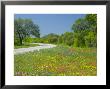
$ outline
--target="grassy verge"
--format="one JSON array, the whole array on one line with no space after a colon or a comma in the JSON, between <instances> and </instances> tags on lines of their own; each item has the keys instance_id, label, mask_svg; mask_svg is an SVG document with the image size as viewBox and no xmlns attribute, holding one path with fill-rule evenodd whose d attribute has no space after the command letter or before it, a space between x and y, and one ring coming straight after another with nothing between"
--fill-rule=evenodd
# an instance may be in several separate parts
<instances>
[{"instance_id":1,"label":"grassy verge","mask_svg":"<svg viewBox=\"0 0 110 89\"><path fill-rule=\"evenodd\" d=\"M17 76L96 76L97 67L96 66L97 63L96 58L96 48L77 48L67 47L57 46L59 47L48 49L44 49L38 52L38 51L26 53L25 54L15 55L14 58L14 75Z\"/></svg>"},{"instance_id":2,"label":"grassy verge","mask_svg":"<svg viewBox=\"0 0 110 89\"><path fill-rule=\"evenodd\" d=\"M23 48L25 48L38 46L40 45L36 44L24 43L24 44L19 46L17 45L14 46L14 49Z\"/></svg>"}]
</instances>

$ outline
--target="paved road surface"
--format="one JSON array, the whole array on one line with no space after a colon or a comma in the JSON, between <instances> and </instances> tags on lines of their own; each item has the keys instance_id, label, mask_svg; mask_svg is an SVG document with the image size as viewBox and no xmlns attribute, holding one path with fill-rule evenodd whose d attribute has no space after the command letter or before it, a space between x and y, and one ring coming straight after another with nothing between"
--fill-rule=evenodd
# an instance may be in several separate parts
<instances>
[{"instance_id":1,"label":"paved road surface","mask_svg":"<svg viewBox=\"0 0 110 89\"><path fill-rule=\"evenodd\" d=\"M56 47L56 45L50 44L37 43L32 43L35 44L39 44L40 46L33 47L25 48L14 49L14 53L15 55L20 54L27 53L25 52L30 52L31 50L31 52L36 50L39 51L41 49L51 48Z\"/></svg>"}]
</instances>

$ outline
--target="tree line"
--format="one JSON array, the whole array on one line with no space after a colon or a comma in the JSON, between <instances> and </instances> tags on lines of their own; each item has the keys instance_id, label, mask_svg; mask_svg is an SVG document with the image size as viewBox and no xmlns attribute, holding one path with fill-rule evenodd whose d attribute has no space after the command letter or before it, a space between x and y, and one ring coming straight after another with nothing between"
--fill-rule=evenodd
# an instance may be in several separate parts
<instances>
[{"instance_id":1,"label":"tree line","mask_svg":"<svg viewBox=\"0 0 110 89\"><path fill-rule=\"evenodd\" d=\"M42 37L40 37L40 30L38 25L34 24L32 20L30 19L24 19L18 18L20 19L15 19L14 24L15 28L14 29L15 32L14 33L15 38L14 41L15 45L22 45L24 41L25 42L29 42L30 43L35 42L46 43L59 44L71 46L78 47L96 47L97 45L97 15L95 14L87 14L85 17L77 19L73 24L71 28L71 32L66 32L60 35L53 33L51 33Z\"/></svg>"}]
</instances>

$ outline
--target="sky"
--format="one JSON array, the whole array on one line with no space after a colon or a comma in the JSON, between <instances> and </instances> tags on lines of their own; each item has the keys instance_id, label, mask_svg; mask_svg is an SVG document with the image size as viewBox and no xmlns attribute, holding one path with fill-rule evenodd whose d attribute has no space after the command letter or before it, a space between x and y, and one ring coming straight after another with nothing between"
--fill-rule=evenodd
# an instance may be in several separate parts
<instances>
[{"instance_id":1,"label":"sky","mask_svg":"<svg viewBox=\"0 0 110 89\"><path fill-rule=\"evenodd\" d=\"M41 37L50 33L61 34L68 31L68 32L72 31L71 27L72 29L72 25L78 18L82 18L86 15L84 14L15 14L15 18L14 16L15 19L19 18L28 19L32 19L33 22L39 26L40 30L40 35Z\"/></svg>"}]
</instances>

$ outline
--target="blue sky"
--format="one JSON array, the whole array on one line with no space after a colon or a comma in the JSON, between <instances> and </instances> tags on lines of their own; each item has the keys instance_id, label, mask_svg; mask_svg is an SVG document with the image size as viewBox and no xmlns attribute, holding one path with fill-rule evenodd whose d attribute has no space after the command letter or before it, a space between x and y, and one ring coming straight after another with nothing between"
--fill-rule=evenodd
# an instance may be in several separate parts
<instances>
[{"instance_id":1,"label":"blue sky","mask_svg":"<svg viewBox=\"0 0 110 89\"><path fill-rule=\"evenodd\" d=\"M85 14L15 14L15 19L18 18L32 19L32 21L40 27L40 32L41 36L48 35L46 34L52 33L61 34L67 31L70 31L68 32L73 31L71 29L72 25L75 21L76 20L79 18L81 18L85 16Z\"/></svg>"}]
</instances>

